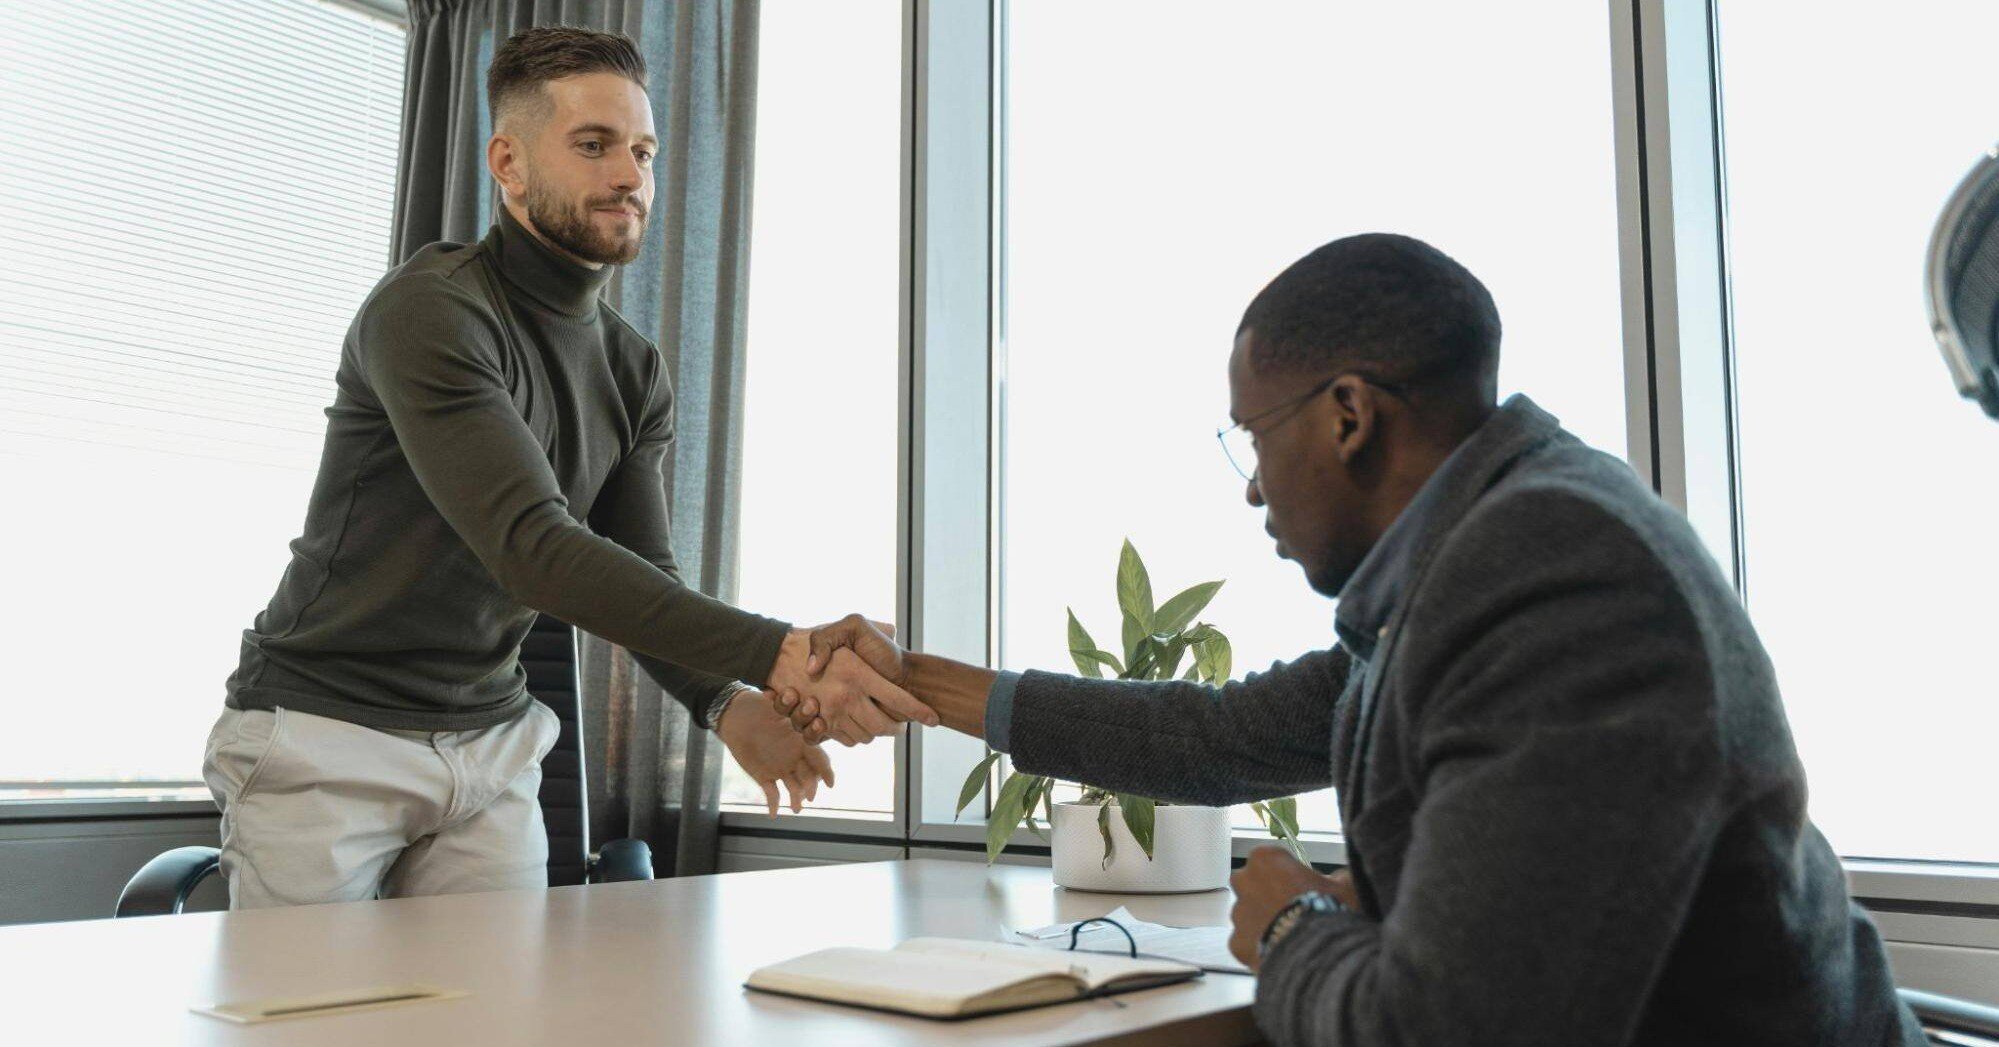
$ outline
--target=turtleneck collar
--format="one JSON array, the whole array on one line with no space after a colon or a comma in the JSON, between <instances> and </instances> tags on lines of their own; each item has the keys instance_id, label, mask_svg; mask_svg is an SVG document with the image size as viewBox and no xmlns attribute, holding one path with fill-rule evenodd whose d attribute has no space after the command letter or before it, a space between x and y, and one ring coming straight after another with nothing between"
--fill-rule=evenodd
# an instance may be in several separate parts
<instances>
[{"instance_id":1,"label":"turtleneck collar","mask_svg":"<svg viewBox=\"0 0 1999 1047\"><path fill-rule=\"evenodd\" d=\"M510 209L502 205L487 242L497 260L501 274L537 302L558 313L575 318L587 318L594 315L601 290L615 272L609 264L592 270L558 255L518 221Z\"/></svg>"}]
</instances>

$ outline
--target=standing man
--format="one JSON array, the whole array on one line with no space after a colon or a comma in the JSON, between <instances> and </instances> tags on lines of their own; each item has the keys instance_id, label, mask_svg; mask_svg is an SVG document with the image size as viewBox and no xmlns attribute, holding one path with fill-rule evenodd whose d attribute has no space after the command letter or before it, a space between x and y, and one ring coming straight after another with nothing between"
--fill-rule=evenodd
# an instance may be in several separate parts
<instances>
[{"instance_id":1,"label":"standing man","mask_svg":"<svg viewBox=\"0 0 1999 1047\"><path fill-rule=\"evenodd\" d=\"M565 27L518 33L496 52L487 81L495 128L486 157L505 204L493 229L477 244L433 243L384 277L360 308L344 342L325 448L304 529L273 599L248 631L205 757L204 775L223 811L221 864L236 908L543 886L548 846L537 800L541 759L557 738L556 717L528 694L517 653L539 611L632 649L646 671L719 736L775 806L781 780L795 808L832 776L825 755L761 701L732 701L751 684L789 685L858 711L870 734L891 730L895 717L936 718L850 655L807 677L808 632L728 606L683 585L671 552L662 466L673 441L673 391L659 351L599 298L613 268L636 258L654 193L655 134L641 57L626 37Z\"/></svg>"},{"instance_id":2,"label":"standing man","mask_svg":"<svg viewBox=\"0 0 1999 1047\"><path fill-rule=\"evenodd\" d=\"M1018 769L1189 803L1227 805L1337 785L1349 866L1330 878L1267 846L1234 875L1233 952L1260 972L1254 1014L1273 1043L1307 1045L1919 1045L1925 1040L1896 995L1877 930L1848 896L1839 859L1807 819L1805 783L1770 664L1733 590L1683 517L1646 490L1620 460L1585 447L1522 395L1496 405L1500 325L1490 294L1466 269L1420 241L1370 234L1329 243L1282 272L1247 308L1228 365L1232 417L1222 440L1278 548L1336 608L1338 644L1217 690L1192 683L1099 681L1041 672L998 673L897 649L890 639L853 618L814 637L815 647L843 644L942 712L943 722L1011 754ZM849 718L845 707L781 691L774 697L810 735Z\"/></svg>"}]
</instances>

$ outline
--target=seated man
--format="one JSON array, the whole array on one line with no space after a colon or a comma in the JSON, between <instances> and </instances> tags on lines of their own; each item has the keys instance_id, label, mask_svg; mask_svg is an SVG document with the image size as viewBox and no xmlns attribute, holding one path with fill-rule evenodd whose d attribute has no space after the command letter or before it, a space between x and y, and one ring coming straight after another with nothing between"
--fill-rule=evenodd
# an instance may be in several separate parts
<instances>
[{"instance_id":1,"label":"seated man","mask_svg":"<svg viewBox=\"0 0 1999 1047\"><path fill-rule=\"evenodd\" d=\"M1234 426L1223 438L1277 546L1336 607L1337 644L1216 690L1195 683L1088 680L1048 672L998 673L899 649L858 619L814 638L817 661L842 644L936 709L944 723L1010 753L1018 769L1189 803L1227 805L1337 785L1350 866L1329 878L1266 846L1235 875L1234 951L1260 972L1254 1013L1274 1043L1355 1045L1920 1044L1923 1037L1896 997L1878 932L1848 897L1838 858L1806 817L1806 785L1769 661L1733 589L1687 523L1614 458L1586 447L1523 395L1495 404L1501 327L1489 292L1453 259L1405 236L1365 235L1326 244L1280 274L1247 308L1228 365ZM810 737L850 727L848 708L779 692L771 696Z\"/></svg>"}]
</instances>

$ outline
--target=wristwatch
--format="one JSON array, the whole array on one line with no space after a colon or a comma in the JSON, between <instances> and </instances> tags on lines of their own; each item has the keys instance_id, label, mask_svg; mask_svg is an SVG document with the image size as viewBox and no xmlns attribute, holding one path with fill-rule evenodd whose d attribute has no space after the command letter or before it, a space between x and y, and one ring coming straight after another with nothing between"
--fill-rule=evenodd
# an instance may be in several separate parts
<instances>
[{"instance_id":1,"label":"wristwatch","mask_svg":"<svg viewBox=\"0 0 1999 1047\"><path fill-rule=\"evenodd\" d=\"M1258 945L1258 955L1260 960L1310 914L1327 914L1351 911L1333 895L1318 890L1310 890L1300 894L1279 911L1262 935Z\"/></svg>"},{"instance_id":2,"label":"wristwatch","mask_svg":"<svg viewBox=\"0 0 1999 1047\"><path fill-rule=\"evenodd\" d=\"M722 717L728 706L733 700L746 692L755 692L759 689L740 681L733 681L722 689L704 710L701 726L710 730L717 728Z\"/></svg>"}]
</instances>

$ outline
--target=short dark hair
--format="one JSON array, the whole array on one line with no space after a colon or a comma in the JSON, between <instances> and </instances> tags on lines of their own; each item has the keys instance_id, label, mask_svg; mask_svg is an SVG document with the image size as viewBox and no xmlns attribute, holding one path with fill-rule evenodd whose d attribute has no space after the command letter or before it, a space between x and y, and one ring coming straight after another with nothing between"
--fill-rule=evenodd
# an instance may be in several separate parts
<instances>
[{"instance_id":1,"label":"short dark hair","mask_svg":"<svg viewBox=\"0 0 1999 1047\"><path fill-rule=\"evenodd\" d=\"M588 73L610 72L622 75L644 88L648 69L634 42L622 34L568 26L545 26L526 29L512 35L495 53L487 75L487 98L495 129L513 114L546 105L545 82Z\"/></svg>"},{"instance_id":2,"label":"short dark hair","mask_svg":"<svg viewBox=\"0 0 1999 1047\"><path fill-rule=\"evenodd\" d=\"M1414 387L1434 384L1486 391L1495 387L1501 331L1497 309L1487 288L1462 265L1423 241L1395 234L1370 233L1338 239L1315 250L1285 269L1255 297L1245 312L1237 332L1252 331L1250 364L1258 371L1289 370L1319 374L1343 368L1380 381Z\"/></svg>"}]
</instances>

